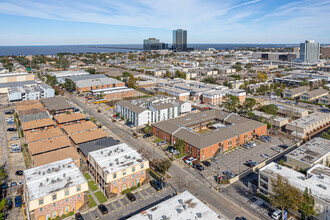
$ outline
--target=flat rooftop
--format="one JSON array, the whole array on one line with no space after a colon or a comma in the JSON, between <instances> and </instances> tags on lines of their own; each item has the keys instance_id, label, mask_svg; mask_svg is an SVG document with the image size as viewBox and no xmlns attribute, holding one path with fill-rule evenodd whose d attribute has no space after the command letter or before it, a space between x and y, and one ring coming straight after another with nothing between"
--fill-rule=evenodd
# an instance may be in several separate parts
<instances>
[{"instance_id":1,"label":"flat rooftop","mask_svg":"<svg viewBox=\"0 0 330 220\"><path fill-rule=\"evenodd\" d=\"M263 172L275 178L279 175L288 180L289 183L304 193L305 188L311 189L312 195L317 198L325 201L329 203L330 201L330 195L329 191L330 183L330 168L322 165L318 164L316 168L322 170L322 176L319 175L320 171L314 173L312 168L308 172L308 178L303 174L291 169L273 162L262 168L261 168L259 172ZM323 187L321 186L325 186L325 190Z\"/></svg>"},{"instance_id":2,"label":"flat rooftop","mask_svg":"<svg viewBox=\"0 0 330 220\"><path fill-rule=\"evenodd\" d=\"M54 111L63 110L71 109L75 108L64 99L65 98L59 97L50 97L52 98L41 99L42 102L49 111Z\"/></svg>"},{"instance_id":3,"label":"flat rooftop","mask_svg":"<svg viewBox=\"0 0 330 220\"><path fill-rule=\"evenodd\" d=\"M322 121L326 118L329 117L329 114L325 113L315 112L313 113L308 115L308 116L301 118L300 118L289 123L288 125L295 126L297 125L297 127L304 128L318 122Z\"/></svg>"},{"instance_id":4,"label":"flat rooftop","mask_svg":"<svg viewBox=\"0 0 330 220\"><path fill-rule=\"evenodd\" d=\"M34 131L26 133L26 135L25 135L27 143L43 140L52 138L60 136L64 136L63 132L57 127L52 127L54 128L49 128L47 129Z\"/></svg>"},{"instance_id":5,"label":"flat rooftop","mask_svg":"<svg viewBox=\"0 0 330 220\"><path fill-rule=\"evenodd\" d=\"M87 157L89 153L90 152L91 152L109 147L111 146L118 145L118 142L111 137L105 137L107 138L96 139L98 140L91 141L84 143L78 145L79 150Z\"/></svg>"},{"instance_id":6,"label":"flat rooftop","mask_svg":"<svg viewBox=\"0 0 330 220\"><path fill-rule=\"evenodd\" d=\"M66 113L62 114L58 114L54 116L55 120L60 124L70 122L81 120L87 119L86 118L86 116L84 114L80 113L71 113L67 114Z\"/></svg>"},{"instance_id":7,"label":"flat rooftop","mask_svg":"<svg viewBox=\"0 0 330 220\"><path fill-rule=\"evenodd\" d=\"M315 138L310 141L297 148L297 149L287 154L286 155L286 156L312 165L314 163L319 159L328 154L330 154L330 140L329 140L322 138Z\"/></svg>"},{"instance_id":8,"label":"flat rooftop","mask_svg":"<svg viewBox=\"0 0 330 220\"><path fill-rule=\"evenodd\" d=\"M308 112L308 109L301 108L288 105L287 105L280 103L272 102L268 104L272 104L276 105L279 109L285 109L287 111L295 112L299 113L303 113Z\"/></svg>"},{"instance_id":9,"label":"flat rooftop","mask_svg":"<svg viewBox=\"0 0 330 220\"><path fill-rule=\"evenodd\" d=\"M108 174L114 173L119 171L147 161L146 159L142 158L142 157L137 151L133 149L125 143L120 144L116 145L110 147L94 151L89 153L89 154L104 172Z\"/></svg>"},{"instance_id":10,"label":"flat rooftop","mask_svg":"<svg viewBox=\"0 0 330 220\"><path fill-rule=\"evenodd\" d=\"M188 191L185 191L177 195L154 206L127 219L131 220L135 220L166 219L180 220L195 219L207 219L211 220L220 219L224 219L218 214Z\"/></svg>"},{"instance_id":11,"label":"flat rooftop","mask_svg":"<svg viewBox=\"0 0 330 220\"><path fill-rule=\"evenodd\" d=\"M21 123L37 120L42 119L49 118L49 114L46 112L37 112L39 113L32 114L20 115L19 120L20 118Z\"/></svg>"},{"instance_id":12,"label":"flat rooftop","mask_svg":"<svg viewBox=\"0 0 330 220\"><path fill-rule=\"evenodd\" d=\"M63 126L62 128L67 134L71 134L81 132L88 130L96 129L98 128L96 124L94 122L90 121L82 121L84 122L80 122L68 125Z\"/></svg>"},{"instance_id":13,"label":"flat rooftop","mask_svg":"<svg viewBox=\"0 0 330 220\"><path fill-rule=\"evenodd\" d=\"M58 161L33 168L25 170L24 175L27 191L28 196L30 201L49 195L60 190L64 190L64 189L79 185L87 182L85 178L77 166L71 158L69 158L59 161Z\"/></svg>"}]
</instances>

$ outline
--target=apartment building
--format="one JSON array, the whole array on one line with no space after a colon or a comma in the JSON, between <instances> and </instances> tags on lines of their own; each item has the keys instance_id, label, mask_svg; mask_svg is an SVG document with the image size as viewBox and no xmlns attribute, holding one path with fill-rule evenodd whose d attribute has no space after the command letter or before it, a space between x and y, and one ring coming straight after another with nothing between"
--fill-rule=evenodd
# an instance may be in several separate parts
<instances>
[{"instance_id":1,"label":"apartment building","mask_svg":"<svg viewBox=\"0 0 330 220\"><path fill-rule=\"evenodd\" d=\"M326 95L323 96L318 98L317 101L318 104L327 105L329 105L330 103L330 94Z\"/></svg>"},{"instance_id":2,"label":"apartment building","mask_svg":"<svg viewBox=\"0 0 330 220\"><path fill-rule=\"evenodd\" d=\"M137 151L133 149L129 146L124 143L105 148L88 153L89 172L94 179L96 184L100 187L100 189L103 193L109 197L115 196L125 190L138 185L143 184L146 179L147 175L147 170L149 167L149 161L143 158Z\"/></svg>"},{"instance_id":3,"label":"apartment building","mask_svg":"<svg viewBox=\"0 0 330 220\"><path fill-rule=\"evenodd\" d=\"M318 164L308 170L306 175L281 165L272 162L259 170L259 186L258 190L262 195L269 196L273 193L272 185L272 181L276 180L279 174L283 178L288 180L289 184L296 188L303 193L306 188L310 189L312 195L314 199L314 206L317 214L316 218L322 220L328 220L330 217L330 213L329 209L330 203L330 194L327 193L330 186L330 168L323 165Z\"/></svg>"},{"instance_id":4,"label":"apartment building","mask_svg":"<svg viewBox=\"0 0 330 220\"><path fill-rule=\"evenodd\" d=\"M66 125L74 124L75 123L84 122L86 120L86 116L84 114L80 113L76 113L68 112L69 113L57 114L54 117L57 126L62 127Z\"/></svg>"},{"instance_id":5,"label":"apartment building","mask_svg":"<svg viewBox=\"0 0 330 220\"><path fill-rule=\"evenodd\" d=\"M76 123L63 126L62 127L63 131L68 135L75 134L73 133L78 133L90 130L94 130L98 128L98 127L94 122L90 121L84 121L82 122Z\"/></svg>"},{"instance_id":6,"label":"apartment building","mask_svg":"<svg viewBox=\"0 0 330 220\"><path fill-rule=\"evenodd\" d=\"M304 93L309 91L309 87L303 86L300 87L291 89L285 89L283 92L283 97L286 98L297 98Z\"/></svg>"},{"instance_id":7,"label":"apartment building","mask_svg":"<svg viewBox=\"0 0 330 220\"><path fill-rule=\"evenodd\" d=\"M289 122L288 118L277 116L267 114L263 112L254 110L252 113L254 114L255 118L259 119L262 118L266 119L266 120L276 128L281 128L287 124L289 123Z\"/></svg>"},{"instance_id":8,"label":"apartment building","mask_svg":"<svg viewBox=\"0 0 330 220\"><path fill-rule=\"evenodd\" d=\"M135 95L135 90L131 88L129 88L125 86L120 86L122 87L105 88L101 89L97 89L91 90L91 92L95 97L99 97L100 94L102 94L104 99L110 100L114 100L123 98L127 97L131 97Z\"/></svg>"},{"instance_id":9,"label":"apartment building","mask_svg":"<svg viewBox=\"0 0 330 220\"><path fill-rule=\"evenodd\" d=\"M303 139L308 137L309 136L317 133L322 129L329 126L330 122L330 114L325 113L315 112L305 117L297 119L298 120L293 121L286 125L285 129L290 132L292 136L296 136Z\"/></svg>"},{"instance_id":10,"label":"apartment building","mask_svg":"<svg viewBox=\"0 0 330 220\"><path fill-rule=\"evenodd\" d=\"M43 105L49 112L49 113L53 115L63 113L69 112L73 112L74 107L65 100L64 98L60 97L54 97L50 98L42 99L41 101Z\"/></svg>"},{"instance_id":11,"label":"apartment building","mask_svg":"<svg viewBox=\"0 0 330 220\"><path fill-rule=\"evenodd\" d=\"M55 90L51 87L45 84L40 84L36 85L22 86L8 88L8 98L9 102L16 102L30 100L38 100L44 98L54 97L55 95Z\"/></svg>"},{"instance_id":12,"label":"apartment building","mask_svg":"<svg viewBox=\"0 0 330 220\"><path fill-rule=\"evenodd\" d=\"M167 142L171 145L175 145L177 139L184 140L185 148L185 153L197 158L199 160L204 160L213 156L217 153L227 150L244 143L255 137L267 134L267 125L250 119L244 118L234 113L230 113L215 109L210 110L184 116L153 124L153 135Z\"/></svg>"},{"instance_id":13,"label":"apartment building","mask_svg":"<svg viewBox=\"0 0 330 220\"><path fill-rule=\"evenodd\" d=\"M149 207L145 210L127 219L130 220L139 220L162 219L173 219L177 220L196 219L216 219L220 220L225 219L222 217L196 197L188 191L185 191L160 203L151 207Z\"/></svg>"},{"instance_id":14,"label":"apartment building","mask_svg":"<svg viewBox=\"0 0 330 220\"><path fill-rule=\"evenodd\" d=\"M166 86L164 87L159 87L158 90L160 92L162 92L169 95L176 97L178 100L183 101L187 101L189 100L190 92L188 92L188 91L176 88Z\"/></svg>"},{"instance_id":15,"label":"apartment building","mask_svg":"<svg viewBox=\"0 0 330 220\"><path fill-rule=\"evenodd\" d=\"M43 106L38 100L31 100L29 101L25 101L17 102L16 105L16 112L18 113L19 117L26 115L29 115L41 113L46 113L48 114L46 109Z\"/></svg>"},{"instance_id":16,"label":"apartment building","mask_svg":"<svg viewBox=\"0 0 330 220\"><path fill-rule=\"evenodd\" d=\"M327 165L330 161L330 140L329 140L322 138L315 138L310 141L297 148L297 149L285 155L286 157L286 162L295 168L293 169L306 171L317 164Z\"/></svg>"},{"instance_id":17,"label":"apartment building","mask_svg":"<svg viewBox=\"0 0 330 220\"><path fill-rule=\"evenodd\" d=\"M51 128L40 130L35 131L27 133L26 134L25 136L26 140L27 143L31 143L42 140L56 138L54 137L64 136L64 135L60 128L56 127L52 127L54 128Z\"/></svg>"},{"instance_id":18,"label":"apartment building","mask_svg":"<svg viewBox=\"0 0 330 220\"><path fill-rule=\"evenodd\" d=\"M309 110L307 109L297 107L284 104L275 102L271 102L268 104L273 104L277 106L278 108L277 112L278 114L287 116L292 118L301 118L305 117L309 115Z\"/></svg>"},{"instance_id":19,"label":"apartment building","mask_svg":"<svg viewBox=\"0 0 330 220\"><path fill-rule=\"evenodd\" d=\"M122 100L116 103L116 107L115 111L125 118L132 122L135 126L139 126L160 121L166 120L180 116L180 115L191 111L191 103L177 100L173 97L161 96L156 96L152 97L145 98L128 101L126 100Z\"/></svg>"},{"instance_id":20,"label":"apartment building","mask_svg":"<svg viewBox=\"0 0 330 220\"><path fill-rule=\"evenodd\" d=\"M324 89L320 88L315 90L314 90L303 93L300 97L300 100L305 101L312 102L323 96L325 96L329 94L329 91L328 91Z\"/></svg>"},{"instance_id":21,"label":"apartment building","mask_svg":"<svg viewBox=\"0 0 330 220\"><path fill-rule=\"evenodd\" d=\"M87 130L82 132L76 133L72 133L74 134L69 135L69 137L71 141L77 148L79 144L80 144L95 140L107 137L108 136L106 132L105 132L101 129L96 129L92 130Z\"/></svg>"},{"instance_id":22,"label":"apartment building","mask_svg":"<svg viewBox=\"0 0 330 220\"><path fill-rule=\"evenodd\" d=\"M72 159L71 158L28 169L24 171L24 199L26 212L30 219L37 220L55 219L57 217L72 211L78 212L85 202L85 192L88 191L88 186L87 181Z\"/></svg>"},{"instance_id":23,"label":"apartment building","mask_svg":"<svg viewBox=\"0 0 330 220\"><path fill-rule=\"evenodd\" d=\"M55 127L55 122L50 118L46 118L44 119L40 119L32 121L26 122L21 123L22 129L23 130L25 134L29 132L33 132L33 131L45 129Z\"/></svg>"}]
</instances>

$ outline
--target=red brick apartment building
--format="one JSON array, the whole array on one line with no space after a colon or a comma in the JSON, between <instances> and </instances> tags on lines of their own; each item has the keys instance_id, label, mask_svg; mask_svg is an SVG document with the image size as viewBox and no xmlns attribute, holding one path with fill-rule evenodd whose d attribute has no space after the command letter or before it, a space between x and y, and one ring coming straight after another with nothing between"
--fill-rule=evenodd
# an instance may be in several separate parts
<instances>
[{"instance_id":1,"label":"red brick apartment building","mask_svg":"<svg viewBox=\"0 0 330 220\"><path fill-rule=\"evenodd\" d=\"M211 157L218 152L222 152L235 147L248 141L255 137L267 134L267 125L253 120L242 117L234 113L230 113L215 109L213 109L194 114L189 114L185 116L164 121L153 124L153 135L156 136L174 146L178 139L183 140L185 145L185 152L190 155L197 158L199 160L204 160Z\"/></svg>"}]
</instances>

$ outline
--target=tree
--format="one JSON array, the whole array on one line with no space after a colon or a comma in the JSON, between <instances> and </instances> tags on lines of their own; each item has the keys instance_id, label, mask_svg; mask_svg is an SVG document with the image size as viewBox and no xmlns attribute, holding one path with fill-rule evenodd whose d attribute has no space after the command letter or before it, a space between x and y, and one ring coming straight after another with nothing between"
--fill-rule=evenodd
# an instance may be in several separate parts
<instances>
[{"instance_id":1,"label":"tree","mask_svg":"<svg viewBox=\"0 0 330 220\"><path fill-rule=\"evenodd\" d=\"M243 104L243 109L247 112L252 112L252 111L256 104L256 100L252 98L246 98L246 99Z\"/></svg>"},{"instance_id":2,"label":"tree","mask_svg":"<svg viewBox=\"0 0 330 220\"><path fill-rule=\"evenodd\" d=\"M93 68L90 68L86 69L86 71L87 72L91 74L96 74L96 70Z\"/></svg>"},{"instance_id":3,"label":"tree","mask_svg":"<svg viewBox=\"0 0 330 220\"><path fill-rule=\"evenodd\" d=\"M276 180L272 180L271 185L272 183L272 189L273 193L270 198L271 203L276 207L280 208L282 212L282 220L284 216L284 211L288 209L292 209L298 212L299 206L302 200L302 196L300 192L294 187L290 185L287 179L283 179L283 177L279 175L277 175L277 179Z\"/></svg>"},{"instance_id":4,"label":"tree","mask_svg":"<svg viewBox=\"0 0 330 220\"><path fill-rule=\"evenodd\" d=\"M186 73L184 72L180 72L182 71L177 70L175 73L174 77L177 78L181 78L186 79Z\"/></svg>"},{"instance_id":5,"label":"tree","mask_svg":"<svg viewBox=\"0 0 330 220\"><path fill-rule=\"evenodd\" d=\"M283 90L279 88L277 89L275 89L275 94L280 97L282 96Z\"/></svg>"},{"instance_id":6,"label":"tree","mask_svg":"<svg viewBox=\"0 0 330 220\"><path fill-rule=\"evenodd\" d=\"M171 78L171 72L167 70L165 74L164 73L164 77L169 78Z\"/></svg>"},{"instance_id":7,"label":"tree","mask_svg":"<svg viewBox=\"0 0 330 220\"><path fill-rule=\"evenodd\" d=\"M236 63L235 65L232 65L232 69L236 69L237 72L241 71L242 69L241 65Z\"/></svg>"},{"instance_id":8,"label":"tree","mask_svg":"<svg viewBox=\"0 0 330 220\"><path fill-rule=\"evenodd\" d=\"M212 77L208 77L203 80L201 81L205 83L216 84L216 79Z\"/></svg>"},{"instance_id":9,"label":"tree","mask_svg":"<svg viewBox=\"0 0 330 220\"><path fill-rule=\"evenodd\" d=\"M311 190L307 190L309 189L306 187L303 196L303 201L299 207L299 209L302 213L302 218L305 219L309 219L310 216L315 215L316 215L316 213L314 205L314 199L312 195L311 194Z\"/></svg>"},{"instance_id":10,"label":"tree","mask_svg":"<svg viewBox=\"0 0 330 220\"><path fill-rule=\"evenodd\" d=\"M152 128L148 123L143 129L144 133L149 134L153 133L152 132Z\"/></svg>"},{"instance_id":11,"label":"tree","mask_svg":"<svg viewBox=\"0 0 330 220\"><path fill-rule=\"evenodd\" d=\"M328 131L322 132L321 137L326 139L330 140L330 130Z\"/></svg>"},{"instance_id":12,"label":"tree","mask_svg":"<svg viewBox=\"0 0 330 220\"><path fill-rule=\"evenodd\" d=\"M128 87L131 88L135 88L135 86L137 79L132 75L130 75L129 78L128 83Z\"/></svg>"},{"instance_id":13,"label":"tree","mask_svg":"<svg viewBox=\"0 0 330 220\"><path fill-rule=\"evenodd\" d=\"M239 98L235 96L231 95L229 95L229 100L226 102L225 103L224 107L230 111L233 112L237 112L237 110L239 103Z\"/></svg>"},{"instance_id":14,"label":"tree","mask_svg":"<svg viewBox=\"0 0 330 220\"><path fill-rule=\"evenodd\" d=\"M176 142L175 147L176 145L176 150L180 152L181 155L183 153L185 149L185 145L184 140L180 139L176 139Z\"/></svg>"},{"instance_id":15,"label":"tree","mask_svg":"<svg viewBox=\"0 0 330 220\"><path fill-rule=\"evenodd\" d=\"M157 166L157 170L163 173L164 174L171 168L172 162L168 159L163 159Z\"/></svg>"},{"instance_id":16,"label":"tree","mask_svg":"<svg viewBox=\"0 0 330 220\"><path fill-rule=\"evenodd\" d=\"M0 168L0 182L1 182L7 178L7 174L5 169L4 168Z\"/></svg>"},{"instance_id":17,"label":"tree","mask_svg":"<svg viewBox=\"0 0 330 220\"><path fill-rule=\"evenodd\" d=\"M244 66L246 69L251 69L253 65L252 63L249 63Z\"/></svg>"},{"instance_id":18,"label":"tree","mask_svg":"<svg viewBox=\"0 0 330 220\"><path fill-rule=\"evenodd\" d=\"M47 84L53 87L54 86L58 84L57 78L55 76L47 75L46 76L47 80L46 81Z\"/></svg>"},{"instance_id":19,"label":"tree","mask_svg":"<svg viewBox=\"0 0 330 220\"><path fill-rule=\"evenodd\" d=\"M264 105L262 108L262 111L268 114L277 115L278 107L276 105L272 104L268 105Z\"/></svg>"},{"instance_id":20,"label":"tree","mask_svg":"<svg viewBox=\"0 0 330 220\"><path fill-rule=\"evenodd\" d=\"M126 71L122 73L122 76L125 77L130 77L132 75L128 72Z\"/></svg>"},{"instance_id":21,"label":"tree","mask_svg":"<svg viewBox=\"0 0 330 220\"><path fill-rule=\"evenodd\" d=\"M304 80L300 82L299 85L300 86L309 86L309 82L308 82Z\"/></svg>"},{"instance_id":22,"label":"tree","mask_svg":"<svg viewBox=\"0 0 330 220\"><path fill-rule=\"evenodd\" d=\"M258 75L259 80L262 81L266 81L267 79L267 74L265 73L259 72Z\"/></svg>"},{"instance_id":23,"label":"tree","mask_svg":"<svg viewBox=\"0 0 330 220\"><path fill-rule=\"evenodd\" d=\"M67 91L71 92L75 91L76 87L75 81L74 83L71 79L67 78L65 80L65 84L64 82L63 86Z\"/></svg>"},{"instance_id":24,"label":"tree","mask_svg":"<svg viewBox=\"0 0 330 220\"><path fill-rule=\"evenodd\" d=\"M102 92L98 94L98 97L99 99L103 99L105 94L104 94L103 90Z\"/></svg>"}]
</instances>

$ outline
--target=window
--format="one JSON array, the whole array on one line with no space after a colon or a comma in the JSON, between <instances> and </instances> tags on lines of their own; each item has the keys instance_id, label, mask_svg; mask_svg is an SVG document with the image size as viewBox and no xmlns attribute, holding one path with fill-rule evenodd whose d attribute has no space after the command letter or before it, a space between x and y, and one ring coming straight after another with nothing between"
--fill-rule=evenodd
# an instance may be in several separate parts
<instances>
[{"instance_id":1,"label":"window","mask_svg":"<svg viewBox=\"0 0 330 220\"><path fill-rule=\"evenodd\" d=\"M68 202L68 199L67 199L64 201Z\"/></svg>"},{"instance_id":2,"label":"window","mask_svg":"<svg viewBox=\"0 0 330 220\"><path fill-rule=\"evenodd\" d=\"M66 190L65 192L65 196L68 196L69 194L69 190Z\"/></svg>"},{"instance_id":3,"label":"window","mask_svg":"<svg viewBox=\"0 0 330 220\"><path fill-rule=\"evenodd\" d=\"M56 205L56 203L53 203L53 207L57 206Z\"/></svg>"},{"instance_id":4,"label":"window","mask_svg":"<svg viewBox=\"0 0 330 220\"><path fill-rule=\"evenodd\" d=\"M123 178L123 181L127 180L125 179L127 178Z\"/></svg>"},{"instance_id":5,"label":"window","mask_svg":"<svg viewBox=\"0 0 330 220\"><path fill-rule=\"evenodd\" d=\"M136 176L134 175L133 173L132 177Z\"/></svg>"},{"instance_id":6,"label":"window","mask_svg":"<svg viewBox=\"0 0 330 220\"><path fill-rule=\"evenodd\" d=\"M43 205L44 201L43 199L39 199L39 205Z\"/></svg>"},{"instance_id":7,"label":"window","mask_svg":"<svg viewBox=\"0 0 330 220\"><path fill-rule=\"evenodd\" d=\"M52 213L52 216L54 219L57 215L57 211L55 211Z\"/></svg>"},{"instance_id":8,"label":"window","mask_svg":"<svg viewBox=\"0 0 330 220\"><path fill-rule=\"evenodd\" d=\"M135 172L135 167L132 167L132 172Z\"/></svg>"},{"instance_id":9,"label":"window","mask_svg":"<svg viewBox=\"0 0 330 220\"><path fill-rule=\"evenodd\" d=\"M135 186L135 182L133 180L132 185L133 188Z\"/></svg>"},{"instance_id":10,"label":"window","mask_svg":"<svg viewBox=\"0 0 330 220\"><path fill-rule=\"evenodd\" d=\"M40 208L40 212L44 211L43 210L43 208Z\"/></svg>"},{"instance_id":11,"label":"window","mask_svg":"<svg viewBox=\"0 0 330 220\"><path fill-rule=\"evenodd\" d=\"M140 165L141 167L142 170L144 168L144 164L143 163Z\"/></svg>"},{"instance_id":12,"label":"window","mask_svg":"<svg viewBox=\"0 0 330 220\"><path fill-rule=\"evenodd\" d=\"M141 174L143 174L143 171L141 171Z\"/></svg>"},{"instance_id":13,"label":"window","mask_svg":"<svg viewBox=\"0 0 330 220\"><path fill-rule=\"evenodd\" d=\"M81 185L77 186L77 192L81 191L81 186L79 186Z\"/></svg>"},{"instance_id":14,"label":"window","mask_svg":"<svg viewBox=\"0 0 330 220\"><path fill-rule=\"evenodd\" d=\"M126 175L126 170L124 170L122 171L123 175Z\"/></svg>"},{"instance_id":15,"label":"window","mask_svg":"<svg viewBox=\"0 0 330 220\"><path fill-rule=\"evenodd\" d=\"M70 211L70 207L68 206L66 206L65 209L65 213L68 213Z\"/></svg>"},{"instance_id":16,"label":"window","mask_svg":"<svg viewBox=\"0 0 330 220\"><path fill-rule=\"evenodd\" d=\"M52 199L53 201L57 199L57 194L53 194L52 197Z\"/></svg>"},{"instance_id":17,"label":"window","mask_svg":"<svg viewBox=\"0 0 330 220\"><path fill-rule=\"evenodd\" d=\"M80 194L79 193L77 197L80 198Z\"/></svg>"},{"instance_id":18,"label":"window","mask_svg":"<svg viewBox=\"0 0 330 220\"><path fill-rule=\"evenodd\" d=\"M124 183L123 188L124 191L126 189L126 185Z\"/></svg>"},{"instance_id":19,"label":"window","mask_svg":"<svg viewBox=\"0 0 330 220\"><path fill-rule=\"evenodd\" d=\"M113 175L113 179L114 179L118 176L117 175L115 172Z\"/></svg>"}]
</instances>

